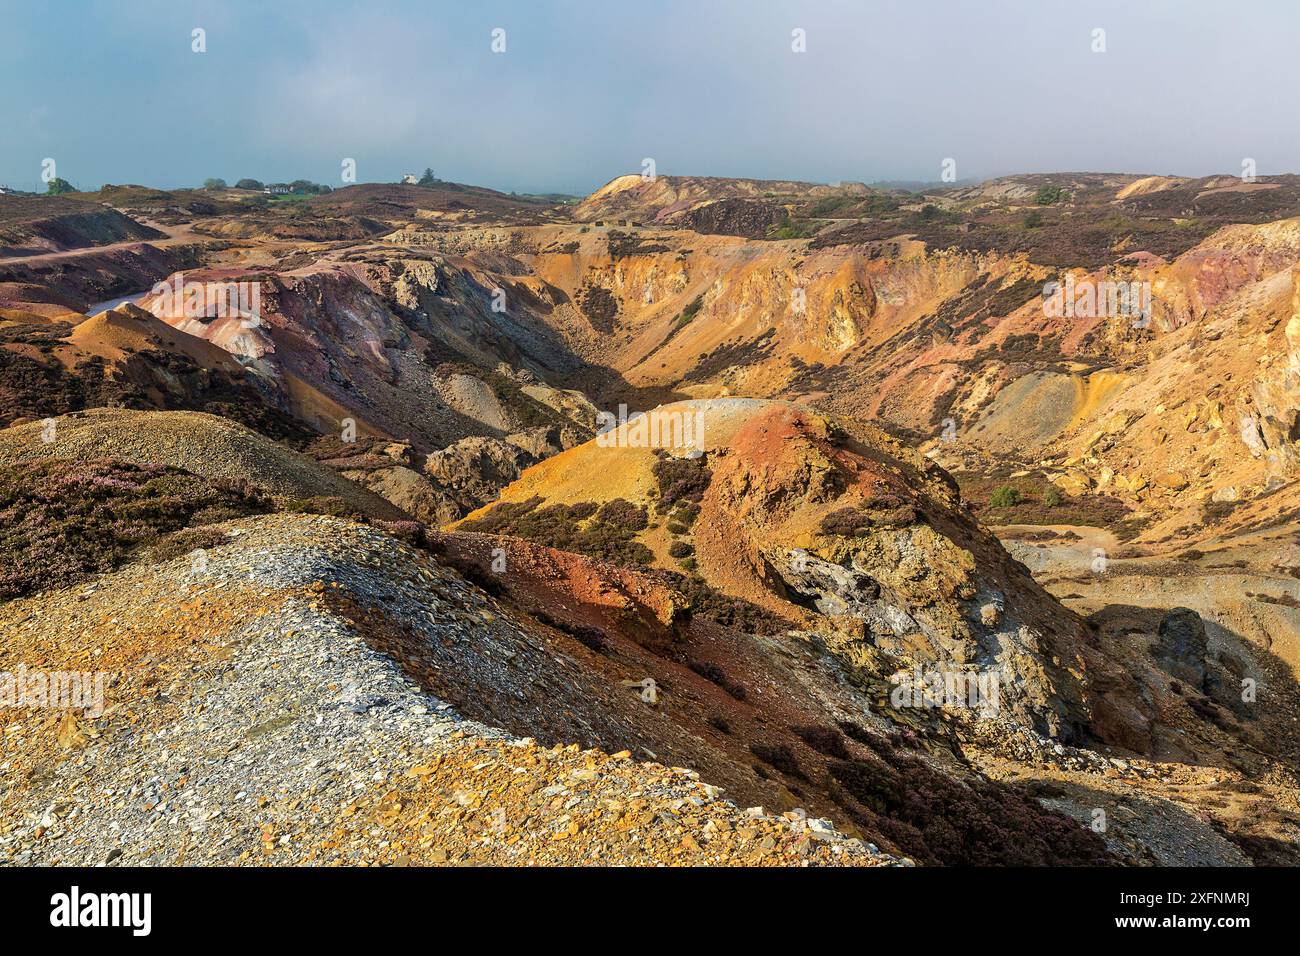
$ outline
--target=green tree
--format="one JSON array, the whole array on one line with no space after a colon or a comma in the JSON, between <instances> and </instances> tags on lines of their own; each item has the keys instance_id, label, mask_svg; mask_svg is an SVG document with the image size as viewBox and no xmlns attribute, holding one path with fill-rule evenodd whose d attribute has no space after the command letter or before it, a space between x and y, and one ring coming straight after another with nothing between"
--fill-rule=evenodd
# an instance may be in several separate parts
<instances>
[{"instance_id":1,"label":"green tree","mask_svg":"<svg viewBox=\"0 0 1300 956\"><path fill-rule=\"evenodd\" d=\"M418 181L418 185L423 186L432 186L439 182L439 181L431 168L426 168L423 175Z\"/></svg>"},{"instance_id":2,"label":"green tree","mask_svg":"<svg viewBox=\"0 0 1300 956\"><path fill-rule=\"evenodd\" d=\"M204 180L203 188L209 190L223 190L227 188L227 184L224 179L216 178L209 178Z\"/></svg>"},{"instance_id":3,"label":"green tree","mask_svg":"<svg viewBox=\"0 0 1300 956\"><path fill-rule=\"evenodd\" d=\"M991 507L998 508L1013 507L1019 503L1021 499L1020 492L1015 488L1011 486L1001 486L992 493L989 503Z\"/></svg>"},{"instance_id":4,"label":"green tree","mask_svg":"<svg viewBox=\"0 0 1300 956\"><path fill-rule=\"evenodd\" d=\"M1064 188L1057 185L1049 184L1041 187L1035 195L1034 202L1039 205L1054 205L1068 198L1069 194Z\"/></svg>"},{"instance_id":5,"label":"green tree","mask_svg":"<svg viewBox=\"0 0 1300 956\"><path fill-rule=\"evenodd\" d=\"M289 184L291 191L296 194L304 195L315 195L331 192L331 187L303 179L298 179Z\"/></svg>"},{"instance_id":6,"label":"green tree","mask_svg":"<svg viewBox=\"0 0 1300 956\"><path fill-rule=\"evenodd\" d=\"M257 180L249 178L245 178L239 180L236 184L235 188L261 191L264 187L263 183Z\"/></svg>"},{"instance_id":7,"label":"green tree","mask_svg":"<svg viewBox=\"0 0 1300 956\"><path fill-rule=\"evenodd\" d=\"M75 192L76 188L69 182L62 178L57 177L48 182L47 191L48 195L56 195L66 193Z\"/></svg>"}]
</instances>

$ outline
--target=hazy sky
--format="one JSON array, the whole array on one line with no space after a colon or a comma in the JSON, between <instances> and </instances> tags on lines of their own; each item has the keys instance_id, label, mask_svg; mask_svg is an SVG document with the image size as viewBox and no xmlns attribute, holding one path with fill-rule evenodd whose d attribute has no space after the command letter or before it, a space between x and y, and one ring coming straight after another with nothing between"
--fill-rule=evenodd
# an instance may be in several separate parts
<instances>
[{"instance_id":1,"label":"hazy sky","mask_svg":"<svg viewBox=\"0 0 1300 956\"><path fill-rule=\"evenodd\" d=\"M311 179L338 186L343 158L354 158L360 181L389 181L431 165L442 178L508 190L584 192L654 157L658 172L815 180L938 179L943 158L953 157L960 178L1033 171L1089 170L1189 174L1240 172L1243 157L1255 158L1260 174L1300 170L1300 3L1180 0L946 0L520 0L516 2L203 0L0 0L0 183L36 189L43 159L55 158L58 174L84 189L128 181L168 187L199 184L204 178ZM206 30L206 53L191 52L193 29ZM493 53L491 31L505 29L506 52ZM795 28L806 32L806 53L791 51ZM1092 52L1095 28L1105 29L1105 53Z\"/></svg>"}]
</instances>

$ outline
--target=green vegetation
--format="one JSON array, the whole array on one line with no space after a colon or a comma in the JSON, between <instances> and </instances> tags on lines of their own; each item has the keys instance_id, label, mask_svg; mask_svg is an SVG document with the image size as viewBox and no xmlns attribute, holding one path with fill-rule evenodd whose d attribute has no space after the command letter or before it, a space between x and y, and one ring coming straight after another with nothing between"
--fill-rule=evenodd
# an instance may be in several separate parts
<instances>
[{"instance_id":1,"label":"green vegetation","mask_svg":"<svg viewBox=\"0 0 1300 956\"><path fill-rule=\"evenodd\" d=\"M1131 519L1131 510L1120 499L1103 494L1088 494L1068 495L1039 475L1014 478L956 473L962 496L988 525L1016 524L1025 525L1072 525L1109 528L1122 540L1130 539L1142 529L1144 522ZM1010 488L1017 499L1013 505L994 503L1001 488ZM1072 533L1067 531L1060 534L1067 536Z\"/></svg>"},{"instance_id":2,"label":"green vegetation","mask_svg":"<svg viewBox=\"0 0 1300 956\"><path fill-rule=\"evenodd\" d=\"M855 197L843 195L824 197L811 204L807 209L807 216L815 218L849 218L845 214L850 213L856 205Z\"/></svg>"},{"instance_id":3,"label":"green vegetation","mask_svg":"<svg viewBox=\"0 0 1300 956\"><path fill-rule=\"evenodd\" d=\"M225 180L220 178L209 178L204 180L203 188L207 190L223 190L228 188Z\"/></svg>"},{"instance_id":4,"label":"green vegetation","mask_svg":"<svg viewBox=\"0 0 1300 956\"><path fill-rule=\"evenodd\" d=\"M812 219L851 219L872 218L896 213L902 201L899 197L885 193L873 192L866 195L842 194L822 197L804 206L801 211L801 216Z\"/></svg>"},{"instance_id":5,"label":"green vegetation","mask_svg":"<svg viewBox=\"0 0 1300 956\"><path fill-rule=\"evenodd\" d=\"M768 238L772 240L785 240L811 238L817 234L824 222L809 220L792 220L782 225L769 228Z\"/></svg>"},{"instance_id":6,"label":"green vegetation","mask_svg":"<svg viewBox=\"0 0 1300 956\"><path fill-rule=\"evenodd\" d=\"M75 187L69 182L62 178L56 177L47 183L47 195L58 195L77 191Z\"/></svg>"},{"instance_id":7,"label":"green vegetation","mask_svg":"<svg viewBox=\"0 0 1300 956\"><path fill-rule=\"evenodd\" d=\"M1045 206L1057 204L1066 200L1070 197L1069 192L1062 187L1052 184L1048 184L1041 187L1034 196L1034 203Z\"/></svg>"},{"instance_id":8,"label":"green vegetation","mask_svg":"<svg viewBox=\"0 0 1300 956\"><path fill-rule=\"evenodd\" d=\"M990 507L999 508L1013 507L1020 503L1022 499L1020 491L1012 486L1004 485L995 489L989 500Z\"/></svg>"},{"instance_id":9,"label":"green vegetation","mask_svg":"<svg viewBox=\"0 0 1300 956\"><path fill-rule=\"evenodd\" d=\"M1044 221L1042 214L1037 211L1032 211L1023 218L1023 224L1026 229L1035 229L1041 227Z\"/></svg>"},{"instance_id":10,"label":"green vegetation","mask_svg":"<svg viewBox=\"0 0 1300 956\"><path fill-rule=\"evenodd\" d=\"M241 189L261 191L264 187L263 182L249 178L239 179L234 188Z\"/></svg>"},{"instance_id":11,"label":"green vegetation","mask_svg":"<svg viewBox=\"0 0 1300 956\"><path fill-rule=\"evenodd\" d=\"M703 303L703 296L702 294L694 299L682 312L676 319L676 326L679 328L689 324L701 310Z\"/></svg>"}]
</instances>

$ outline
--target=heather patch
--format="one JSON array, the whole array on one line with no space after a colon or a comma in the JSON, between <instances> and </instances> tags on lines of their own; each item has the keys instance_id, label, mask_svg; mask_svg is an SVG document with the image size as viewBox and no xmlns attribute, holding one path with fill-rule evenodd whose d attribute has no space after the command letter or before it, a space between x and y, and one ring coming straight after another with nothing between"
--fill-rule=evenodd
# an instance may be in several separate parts
<instances>
[{"instance_id":1,"label":"heather patch","mask_svg":"<svg viewBox=\"0 0 1300 956\"><path fill-rule=\"evenodd\" d=\"M0 468L0 599L6 600L69 583L87 575L109 572L171 532L273 510L265 494L245 482L202 478L178 468L128 463L102 459L81 462L56 459L42 459Z\"/></svg>"}]
</instances>

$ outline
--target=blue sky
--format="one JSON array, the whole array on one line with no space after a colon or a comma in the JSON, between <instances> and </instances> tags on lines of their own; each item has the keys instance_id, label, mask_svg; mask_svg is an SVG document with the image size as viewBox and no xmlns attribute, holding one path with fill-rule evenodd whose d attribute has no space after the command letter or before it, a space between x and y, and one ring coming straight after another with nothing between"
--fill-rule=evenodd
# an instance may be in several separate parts
<instances>
[{"instance_id":1,"label":"blue sky","mask_svg":"<svg viewBox=\"0 0 1300 956\"><path fill-rule=\"evenodd\" d=\"M1255 158L1260 173L1300 171L1300 3L1272 2L993 0L971 3L916 0L522 0L518 2L165 0L0 0L0 183L35 189L44 158L55 158L58 174L83 188L127 181L167 187L198 184L205 178L311 179L339 186L342 159L354 158L360 181L389 181L431 165L442 178L511 190L583 193L653 157L659 172L816 180L937 179L944 158L953 157L961 178L1046 170L1104 170L1198 175L1240 171L1243 157ZM506 53L491 52L491 30L506 30ZM194 28L206 30L207 53L190 50ZM807 53L790 50L794 28L806 31ZM1092 52L1094 28L1106 30L1106 52Z\"/></svg>"}]
</instances>

